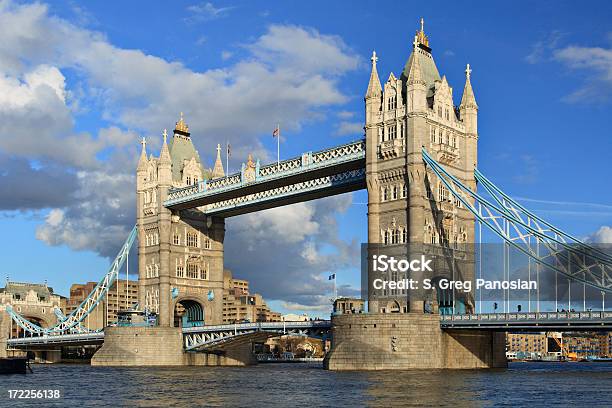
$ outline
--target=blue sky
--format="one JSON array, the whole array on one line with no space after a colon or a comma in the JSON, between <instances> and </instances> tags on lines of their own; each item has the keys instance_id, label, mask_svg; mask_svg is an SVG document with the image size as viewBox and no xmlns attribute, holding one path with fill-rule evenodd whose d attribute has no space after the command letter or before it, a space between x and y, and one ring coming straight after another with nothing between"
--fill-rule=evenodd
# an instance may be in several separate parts
<instances>
[{"instance_id":1,"label":"blue sky","mask_svg":"<svg viewBox=\"0 0 612 408\"><path fill-rule=\"evenodd\" d=\"M4 238L0 250L4 274L21 281L47 281L65 295L71 283L99 279L134 219L133 177L141 136L147 136L153 149L159 148L162 128L171 128L183 110L194 140L207 166L211 166L216 144L231 141L235 154L229 166L235 170L250 151L265 161L275 157L275 143L270 134L278 120L283 130L282 158L358 139L363 117L363 96L369 76L369 57L374 48L379 56L378 70L383 82L392 70L397 76L409 55L420 17L425 17L425 26L439 71L448 77L457 104L463 88L465 63L471 63L473 85L479 107L479 168L503 189L558 226L577 236L599 240L612 240L612 192L609 181L612 144L609 128L612 87L612 7L607 1L591 2L588 8L574 2L438 2L431 6L420 2L240 2L65 2L35 3L0 1L0 224ZM362 192L234 219L228 222L226 263L280 310L324 313L328 295L327 272L338 271L338 281L350 295L359 287L357 245L366 239L366 193ZM245 247L253 251L248 257L240 255Z\"/></svg>"}]
</instances>

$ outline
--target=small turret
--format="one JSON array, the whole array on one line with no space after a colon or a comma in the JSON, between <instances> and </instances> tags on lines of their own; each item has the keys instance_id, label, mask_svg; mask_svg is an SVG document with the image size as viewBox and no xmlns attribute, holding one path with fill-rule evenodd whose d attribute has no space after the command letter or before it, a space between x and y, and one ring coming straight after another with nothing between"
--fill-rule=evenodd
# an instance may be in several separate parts
<instances>
[{"instance_id":1,"label":"small turret","mask_svg":"<svg viewBox=\"0 0 612 408\"><path fill-rule=\"evenodd\" d=\"M464 123L466 128L466 133L472 135L477 135L477 115L478 107L475 98L471 83L471 73L472 71L468 63L465 70L466 76L466 81L463 94L460 105L460 113L461 119Z\"/></svg>"},{"instance_id":2,"label":"small turret","mask_svg":"<svg viewBox=\"0 0 612 408\"><path fill-rule=\"evenodd\" d=\"M167 143L167 131L168 130L164 129L163 136L163 142L162 147L160 153L158 167L158 176L160 184L171 185L172 183L172 171L171 173L172 162L169 150Z\"/></svg>"},{"instance_id":3,"label":"small turret","mask_svg":"<svg viewBox=\"0 0 612 408\"><path fill-rule=\"evenodd\" d=\"M218 144L217 149L217 155L213 170L211 175L212 179L220 178L225 176L221 158L221 148L220 144Z\"/></svg>"},{"instance_id":4,"label":"small turret","mask_svg":"<svg viewBox=\"0 0 612 408\"><path fill-rule=\"evenodd\" d=\"M382 93L382 89L381 85L377 71L377 64L378 58L375 51L373 51L371 59L372 65L371 73L369 82L367 90L365 97L366 99L376 97L380 97Z\"/></svg>"},{"instance_id":5,"label":"small turret","mask_svg":"<svg viewBox=\"0 0 612 408\"><path fill-rule=\"evenodd\" d=\"M371 57L372 67L370 78L365 98L366 106L366 124L374 121L374 114L380 111L382 102L382 89L376 66L378 59L374 50Z\"/></svg>"},{"instance_id":6,"label":"small turret","mask_svg":"<svg viewBox=\"0 0 612 408\"><path fill-rule=\"evenodd\" d=\"M408 105L408 112L425 111L427 106L426 102L427 90L426 83L422 76L422 72L418 56L419 48L418 49L420 43L417 35L415 35L413 43L413 53L409 61L406 86Z\"/></svg>"},{"instance_id":7,"label":"small turret","mask_svg":"<svg viewBox=\"0 0 612 408\"><path fill-rule=\"evenodd\" d=\"M147 158L146 147L146 141L145 137L143 137L141 142L142 148L141 153L138 164L137 169L138 172L142 171L146 171L148 162Z\"/></svg>"}]
</instances>

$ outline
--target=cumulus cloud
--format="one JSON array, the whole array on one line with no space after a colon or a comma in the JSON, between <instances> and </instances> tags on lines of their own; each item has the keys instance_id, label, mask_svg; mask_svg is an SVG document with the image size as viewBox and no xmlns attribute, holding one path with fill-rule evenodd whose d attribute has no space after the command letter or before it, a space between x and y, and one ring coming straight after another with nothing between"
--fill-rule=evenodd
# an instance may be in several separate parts
<instances>
[{"instance_id":1,"label":"cumulus cloud","mask_svg":"<svg viewBox=\"0 0 612 408\"><path fill-rule=\"evenodd\" d=\"M76 175L58 166L33 167L26 159L11 157L0 153L0 211L27 210L34 210L51 207L60 207L68 205L74 200L74 195L78 188Z\"/></svg>"},{"instance_id":2,"label":"cumulus cloud","mask_svg":"<svg viewBox=\"0 0 612 408\"><path fill-rule=\"evenodd\" d=\"M114 46L103 34L80 27L50 14L47 6L40 3L26 5L0 0L0 110L0 188L1 210L51 209L36 231L36 237L50 245L66 245L75 250L90 250L106 257L113 257L133 224L135 208L134 177L140 136L156 134L175 123L177 112L183 111L202 156L212 155L218 142L230 139L234 160L242 160L250 151L265 161L268 154L258 136L269 135L271 124L281 120L285 129L298 130L304 123L320 119L330 106L342 104L348 99L337 86L341 76L359 66L359 59L340 37L323 34L311 28L288 25L270 25L262 35L240 45L247 52L243 60L232 58L232 52L224 52L222 60L232 60L226 67L194 72L179 61L171 61L133 49ZM339 240L335 215L350 206L351 195L316 201L229 219L226 258L231 269L240 276L251 280L257 290L269 298L316 307L330 301L323 295L329 287L325 274L354 264L358 256L358 244ZM219 8L210 3L199 3L188 8L192 21L203 21L227 15L231 7ZM90 132L74 131L82 112L98 116L108 125ZM30 188L14 184L16 180L30 180ZM148 146L159 147L159 136Z\"/></svg>"},{"instance_id":3,"label":"cumulus cloud","mask_svg":"<svg viewBox=\"0 0 612 408\"><path fill-rule=\"evenodd\" d=\"M240 276L250 280L254 290L264 295L267 299L291 302L302 305L328 307L332 287L327 278L328 274L346 268L358 268L360 260L358 241L346 242L338 238L338 228L335 216L337 211L346 211L352 200L350 193L344 195L262 211L256 214L250 214L228 219L226 225L228 231L225 249L226 266L230 269L240 272Z\"/></svg>"},{"instance_id":4,"label":"cumulus cloud","mask_svg":"<svg viewBox=\"0 0 612 408\"><path fill-rule=\"evenodd\" d=\"M362 122L355 122L341 121L338 125L335 132L336 135L364 135L364 126Z\"/></svg>"},{"instance_id":5,"label":"cumulus cloud","mask_svg":"<svg viewBox=\"0 0 612 408\"><path fill-rule=\"evenodd\" d=\"M589 242L607 244L612 244L612 227L608 226L601 226L598 230L589 236L587 240Z\"/></svg>"}]
</instances>

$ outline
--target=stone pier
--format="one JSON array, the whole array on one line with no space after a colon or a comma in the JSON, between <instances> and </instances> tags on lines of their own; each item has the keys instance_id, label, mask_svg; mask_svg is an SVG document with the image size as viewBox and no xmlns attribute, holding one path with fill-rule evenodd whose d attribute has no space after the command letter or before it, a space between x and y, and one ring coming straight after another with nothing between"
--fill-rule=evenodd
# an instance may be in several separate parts
<instances>
[{"instance_id":1,"label":"stone pier","mask_svg":"<svg viewBox=\"0 0 612 408\"><path fill-rule=\"evenodd\" d=\"M325 360L325 368L338 371L349 370L428 369L465 369L507 367L505 355L505 341L503 333L487 331L453 331L440 329L439 315L418 313L396 314L371 313L367 314L348 314L332 317L332 347Z\"/></svg>"},{"instance_id":2,"label":"stone pier","mask_svg":"<svg viewBox=\"0 0 612 408\"><path fill-rule=\"evenodd\" d=\"M91 361L92 366L185 366L189 365L198 366L244 366L257 363L251 352L250 343L237 345L222 352L212 354L200 353L185 353L183 349L183 339L181 329L169 327L107 327L105 331L104 345L95 353Z\"/></svg>"}]
</instances>

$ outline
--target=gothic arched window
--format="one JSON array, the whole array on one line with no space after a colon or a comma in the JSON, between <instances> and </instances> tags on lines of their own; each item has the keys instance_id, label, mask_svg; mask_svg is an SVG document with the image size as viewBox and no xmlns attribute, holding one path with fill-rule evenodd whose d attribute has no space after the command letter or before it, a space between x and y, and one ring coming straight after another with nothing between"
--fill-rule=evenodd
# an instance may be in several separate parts
<instances>
[{"instance_id":1,"label":"gothic arched window","mask_svg":"<svg viewBox=\"0 0 612 408\"><path fill-rule=\"evenodd\" d=\"M395 244L399 243L399 233L398 229L394 229L393 232L392 239L392 243Z\"/></svg>"}]
</instances>

